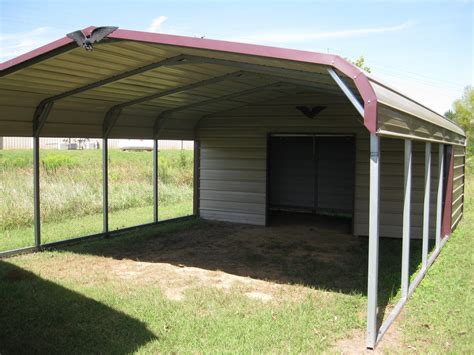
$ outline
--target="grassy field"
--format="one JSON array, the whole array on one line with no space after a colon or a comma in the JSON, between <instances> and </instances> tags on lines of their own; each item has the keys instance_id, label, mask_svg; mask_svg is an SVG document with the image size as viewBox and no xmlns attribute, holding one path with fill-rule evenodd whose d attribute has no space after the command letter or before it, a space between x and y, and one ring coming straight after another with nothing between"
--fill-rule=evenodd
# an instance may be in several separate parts
<instances>
[{"instance_id":1,"label":"grassy field","mask_svg":"<svg viewBox=\"0 0 474 355\"><path fill-rule=\"evenodd\" d=\"M43 150L41 154L41 209L43 242L47 242L100 232L102 228L102 191L101 150L69 151ZM117 150L109 150L109 216L110 230L152 221L152 152L124 152ZM32 171L32 152L26 150L8 151L0 151L0 190L2 194L2 202L0 206L0 251L33 245L33 194ZM159 216L160 220L192 214L192 194L193 164L192 151L162 150L159 156Z\"/></svg>"},{"instance_id":2,"label":"grassy field","mask_svg":"<svg viewBox=\"0 0 474 355\"><path fill-rule=\"evenodd\" d=\"M400 324L403 335L403 343L422 353L449 353L466 354L474 352L474 247L473 239L474 232L474 183L473 179L474 167L474 159L471 155L467 162L467 182L465 192L465 207L463 220L451 237L437 260L408 303Z\"/></svg>"},{"instance_id":3,"label":"grassy field","mask_svg":"<svg viewBox=\"0 0 474 355\"><path fill-rule=\"evenodd\" d=\"M263 229L193 220L186 222L158 226L119 237L80 244L59 250L19 256L0 261L0 303L9 307L0 307L0 352L6 354L23 352L68 353L322 353L360 352L364 348L366 267L367 245L364 239L357 239L337 250L331 244L326 250L317 242L312 249L286 238L287 245L278 240L268 246L254 233ZM474 185L472 181L473 161L471 157L467 179L465 216L401 315L377 349L389 353L472 353L474 348L474 311L472 297L474 284L472 231L474 227ZM380 298L387 312L399 294L400 266L400 240L381 239ZM416 268L420 261L420 243L414 241L412 267ZM237 253L242 259L230 264Z\"/></svg>"}]
</instances>

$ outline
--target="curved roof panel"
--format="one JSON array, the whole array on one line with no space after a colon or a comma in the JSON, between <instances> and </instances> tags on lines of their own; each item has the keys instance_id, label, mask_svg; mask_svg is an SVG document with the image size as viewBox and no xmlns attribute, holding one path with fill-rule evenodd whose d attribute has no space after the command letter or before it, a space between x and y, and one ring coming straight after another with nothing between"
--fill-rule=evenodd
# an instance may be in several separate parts
<instances>
[{"instance_id":1,"label":"curved roof panel","mask_svg":"<svg viewBox=\"0 0 474 355\"><path fill-rule=\"evenodd\" d=\"M211 108L225 110L243 98L249 102L251 96L260 97L263 91L267 97L276 97L303 87L314 91L341 94L340 90L327 72L328 67L337 69L350 89L363 105L364 126L372 133L390 134L390 125L380 117L379 107L388 107L434 127L439 127L448 133L443 135L442 141L462 142L464 135L461 129L450 121L373 79L349 62L335 55L223 41L133 31L118 29L96 45L94 51L88 52L65 37L35 50L0 64L0 90L1 94L0 135L30 135L34 134L71 136L71 130L77 136L100 137L108 132L107 127L123 109L127 116L135 116L138 124L135 136L148 138L157 116L184 111L197 114L208 112ZM440 140L432 133L421 135L408 128L407 132L417 138ZM82 30L88 35L95 27Z\"/></svg>"}]
</instances>

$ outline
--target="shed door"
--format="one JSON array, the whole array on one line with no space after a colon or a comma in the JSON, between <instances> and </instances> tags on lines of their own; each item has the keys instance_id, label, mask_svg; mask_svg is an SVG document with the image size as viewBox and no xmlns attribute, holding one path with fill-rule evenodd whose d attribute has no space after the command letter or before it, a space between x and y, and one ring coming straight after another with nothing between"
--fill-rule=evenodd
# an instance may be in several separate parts
<instances>
[{"instance_id":1,"label":"shed door","mask_svg":"<svg viewBox=\"0 0 474 355\"><path fill-rule=\"evenodd\" d=\"M270 203L273 207L290 208L313 209L315 202L315 176L314 141L313 137L272 137L270 144L271 148L270 157L270 194L271 198Z\"/></svg>"},{"instance_id":2,"label":"shed door","mask_svg":"<svg viewBox=\"0 0 474 355\"><path fill-rule=\"evenodd\" d=\"M318 213L335 213L352 214L353 205L354 185L355 144L353 137L341 136L275 136L270 138L269 155L269 208L276 210L297 210L310 211Z\"/></svg>"}]
</instances>

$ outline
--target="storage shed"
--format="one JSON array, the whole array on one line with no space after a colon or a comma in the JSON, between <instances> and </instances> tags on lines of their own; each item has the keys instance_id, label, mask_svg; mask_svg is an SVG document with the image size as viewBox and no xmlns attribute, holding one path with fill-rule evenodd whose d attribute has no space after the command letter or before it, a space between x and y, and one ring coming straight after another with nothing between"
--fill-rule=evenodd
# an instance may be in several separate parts
<instances>
[{"instance_id":1,"label":"storage shed","mask_svg":"<svg viewBox=\"0 0 474 355\"><path fill-rule=\"evenodd\" d=\"M195 214L205 219L264 225L271 224L272 210L286 210L324 214L343 214L352 217L352 234L369 238L367 346L373 348L396 316L435 258L463 215L465 133L456 124L366 73L337 55L301 51L229 42L116 29L89 50L85 50L70 38L66 37L1 64L0 95L0 136L28 136L34 138L36 243L41 246L39 187L39 137L75 137L102 138L104 142L104 233L108 232L107 207L107 138L151 139L155 141L155 185L157 176L157 139L195 140ZM402 273L402 298L386 321L380 327L377 323L377 292L378 242L380 237L403 238ZM423 267L413 283L409 282L408 262L411 238L423 238ZM436 250L428 256L428 237L436 240ZM155 219L157 221L157 190L155 186ZM87 37L95 28L90 27L82 30Z\"/></svg>"}]
</instances>

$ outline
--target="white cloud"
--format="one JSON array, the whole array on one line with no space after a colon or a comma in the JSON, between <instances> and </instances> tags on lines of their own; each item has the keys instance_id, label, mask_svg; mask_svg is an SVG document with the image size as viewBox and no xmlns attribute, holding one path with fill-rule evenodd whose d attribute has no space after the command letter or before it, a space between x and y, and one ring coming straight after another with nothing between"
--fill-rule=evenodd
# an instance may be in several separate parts
<instances>
[{"instance_id":1,"label":"white cloud","mask_svg":"<svg viewBox=\"0 0 474 355\"><path fill-rule=\"evenodd\" d=\"M162 25L167 19L167 17L165 16L160 16L156 18L155 18L147 29L148 32L159 32Z\"/></svg>"},{"instance_id":2,"label":"white cloud","mask_svg":"<svg viewBox=\"0 0 474 355\"><path fill-rule=\"evenodd\" d=\"M312 30L305 29L293 32L272 32L253 34L246 36L235 38L229 38L227 40L251 43L286 43L305 42L319 40L338 38L344 38L369 35L374 34L383 34L383 33L400 31L408 28L412 26L411 21L393 26L360 28L354 29L342 30L319 32Z\"/></svg>"},{"instance_id":3,"label":"white cloud","mask_svg":"<svg viewBox=\"0 0 474 355\"><path fill-rule=\"evenodd\" d=\"M0 61L4 61L25 53L48 43L54 40L58 37L50 27L39 27L28 32L6 33L0 35Z\"/></svg>"}]
</instances>

